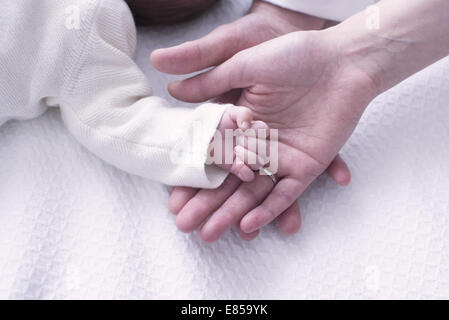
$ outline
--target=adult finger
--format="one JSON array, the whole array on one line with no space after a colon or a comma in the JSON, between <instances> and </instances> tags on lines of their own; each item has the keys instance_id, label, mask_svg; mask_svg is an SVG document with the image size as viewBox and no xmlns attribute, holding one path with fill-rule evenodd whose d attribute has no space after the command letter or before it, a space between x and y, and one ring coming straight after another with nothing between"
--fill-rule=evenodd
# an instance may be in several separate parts
<instances>
[{"instance_id":1,"label":"adult finger","mask_svg":"<svg viewBox=\"0 0 449 320\"><path fill-rule=\"evenodd\" d=\"M250 241L255 239L256 238L257 238L260 233L260 231L258 230L254 232L249 234L245 233L240 229L239 224L237 224L236 227L237 232L242 240Z\"/></svg>"},{"instance_id":2,"label":"adult finger","mask_svg":"<svg viewBox=\"0 0 449 320\"><path fill-rule=\"evenodd\" d=\"M198 191L198 189L187 187L174 187L171 193L168 203L168 207L169 211L175 214L178 214L181 210L188 202L189 200L193 198Z\"/></svg>"},{"instance_id":3,"label":"adult finger","mask_svg":"<svg viewBox=\"0 0 449 320\"><path fill-rule=\"evenodd\" d=\"M202 70L210 67L219 65L230 58L235 54L256 44L249 35L252 33L247 30L253 26L246 16L232 23L220 26L207 35L197 40L186 42L180 45L169 48L155 50L151 55L151 61L154 67L160 71L171 74L186 74Z\"/></svg>"},{"instance_id":4,"label":"adult finger","mask_svg":"<svg viewBox=\"0 0 449 320\"><path fill-rule=\"evenodd\" d=\"M283 233L287 235L291 235L299 231L301 224L301 218L298 201L297 200L294 204L281 214L278 218L278 224L280 229ZM246 233L241 230L240 225L237 225L236 228L237 232L242 239L248 241L254 240L260 234L260 230L257 230L251 233Z\"/></svg>"},{"instance_id":5,"label":"adult finger","mask_svg":"<svg viewBox=\"0 0 449 320\"><path fill-rule=\"evenodd\" d=\"M251 74L244 66L248 63L245 59L245 51L241 51L225 62L211 70L195 76L191 78L180 81L176 81L169 84L168 89L169 93L178 100L195 103L207 101L208 100L225 94L234 89L250 87L248 86L252 85Z\"/></svg>"},{"instance_id":6,"label":"adult finger","mask_svg":"<svg viewBox=\"0 0 449 320\"><path fill-rule=\"evenodd\" d=\"M202 189L192 198L187 203L179 212L176 219L176 226L182 231L188 233L192 232L198 228L208 216L212 214L237 188L242 183L237 177L230 175L219 188L210 190L208 189Z\"/></svg>"},{"instance_id":7,"label":"adult finger","mask_svg":"<svg viewBox=\"0 0 449 320\"><path fill-rule=\"evenodd\" d=\"M351 174L349 169L345 161L342 159L340 155L337 155L336 157L329 166L326 170L327 174L337 183L342 186L347 186L350 182L351 178Z\"/></svg>"},{"instance_id":8,"label":"adult finger","mask_svg":"<svg viewBox=\"0 0 449 320\"><path fill-rule=\"evenodd\" d=\"M202 240L206 242L212 242L218 240L224 233L241 220L244 215L257 206L258 206L272 189L273 185L272 181L267 177L258 175L254 181L241 184L237 190L220 206L210 218L201 228L199 234Z\"/></svg>"},{"instance_id":9,"label":"adult finger","mask_svg":"<svg viewBox=\"0 0 449 320\"><path fill-rule=\"evenodd\" d=\"M298 200L297 202L296 200L291 206L278 217L278 223L279 227L284 234L289 235L293 234L299 231L299 230L301 226L301 217Z\"/></svg>"},{"instance_id":10,"label":"adult finger","mask_svg":"<svg viewBox=\"0 0 449 320\"><path fill-rule=\"evenodd\" d=\"M270 223L294 203L305 189L307 187L298 180L287 177L281 180L263 202L262 204L248 213L242 220L240 226L243 231L247 233L251 233Z\"/></svg>"}]
</instances>

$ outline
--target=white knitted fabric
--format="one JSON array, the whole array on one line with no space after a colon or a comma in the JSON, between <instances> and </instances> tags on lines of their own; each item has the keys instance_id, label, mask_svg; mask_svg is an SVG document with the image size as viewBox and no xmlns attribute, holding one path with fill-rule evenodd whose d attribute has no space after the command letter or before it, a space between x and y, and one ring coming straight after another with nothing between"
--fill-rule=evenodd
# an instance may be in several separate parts
<instances>
[{"instance_id":1,"label":"white knitted fabric","mask_svg":"<svg viewBox=\"0 0 449 320\"><path fill-rule=\"evenodd\" d=\"M194 110L187 108L175 108L165 100L152 95L152 89L145 76L133 61L136 42L135 26L130 10L122 0L13 0L7 0L0 12L0 74L0 124L12 119L30 119L39 116L50 106L60 106L64 122L76 139L92 152L109 163L127 172L168 184L204 187L218 187L226 176L224 171L212 166L205 166L208 147L226 106L211 103L202 105Z\"/></svg>"}]
</instances>

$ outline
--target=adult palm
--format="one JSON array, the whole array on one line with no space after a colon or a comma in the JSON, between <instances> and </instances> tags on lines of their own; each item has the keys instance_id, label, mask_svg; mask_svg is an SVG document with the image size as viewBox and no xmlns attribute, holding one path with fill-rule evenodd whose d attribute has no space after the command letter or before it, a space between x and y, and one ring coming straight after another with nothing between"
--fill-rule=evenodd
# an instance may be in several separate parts
<instances>
[{"instance_id":1,"label":"adult palm","mask_svg":"<svg viewBox=\"0 0 449 320\"><path fill-rule=\"evenodd\" d=\"M255 114L255 118L265 121L270 127L279 129L279 182L265 200L242 219L240 226L245 233L252 233L267 224L292 205L310 183L327 168L356 126L365 107L375 96L375 88L370 78L356 66L352 64L350 59L342 55L337 43L338 38L332 30L315 32L294 32L240 52L216 68L190 79L170 84L170 91L172 95L184 101L195 102L203 101L226 93L239 88L244 88L237 104L251 108Z\"/></svg>"},{"instance_id":2,"label":"adult palm","mask_svg":"<svg viewBox=\"0 0 449 320\"><path fill-rule=\"evenodd\" d=\"M182 74L200 70L210 66L221 65L211 72L191 80L170 85L170 91L174 96L187 101L200 101L219 95L229 96L229 92L237 93L239 104L251 107L260 119L266 119L272 127L281 129L281 176L285 174L284 170L298 164L293 162L301 158L301 164L308 178L299 180L284 178L281 187L275 192L281 192L279 199L283 199L283 207L293 199L293 195L299 195L299 186L293 188L297 192L284 194L283 189L292 184L303 183L303 187L321 171L326 161L317 164L313 159L313 153L309 153L307 143L313 145L312 136L308 135L307 131L296 128L293 120L301 117L293 108L299 100L307 98L305 92L311 85L312 78L303 72L299 83L290 78L289 83L280 82L272 76L281 74L281 77L292 72L286 57L273 48L271 44L248 50L234 56L237 52L287 33L301 29L315 29L323 27L323 20L288 11L265 3L256 2L250 14L231 24L220 27L204 38L172 48L155 51L152 55L153 65L163 72ZM241 219L243 215L258 205L272 189L272 185L268 178L259 176L253 183L240 184L238 180L231 176L218 190L203 190L199 192L190 188L174 188L170 203L171 210L178 213L177 223L181 230L189 232L195 230L211 213L216 212L201 229L200 234L205 241L214 241L225 231ZM279 218L280 226L285 233L295 233L300 225L299 207L294 201ZM336 157L327 170L331 177L343 186L349 183L349 171L341 158ZM248 239L256 236L258 231L247 234L240 232L241 236ZM299 130L301 138L301 146L297 146L297 136ZM313 67L312 63L304 61L303 68ZM242 81L251 79L264 79L264 82ZM310 111L308 117L310 121L315 117ZM302 125L307 126L306 118L302 118ZM242 224L246 231L254 229ZM296 94L284 94L289 89ZM296 52L296 59L300 59L300 52ZM251 65L258 66L257 70L251 69ZM308 73L313 74L314 69L309 69ZM273 218L278 212L270 214ZM291 39L283 39L283 43ZM304 51L303 55L311 54ZM265 52L265 46L270 50ZM242 92L239 88L246 88Z\"/></svg>"}]
</instances>

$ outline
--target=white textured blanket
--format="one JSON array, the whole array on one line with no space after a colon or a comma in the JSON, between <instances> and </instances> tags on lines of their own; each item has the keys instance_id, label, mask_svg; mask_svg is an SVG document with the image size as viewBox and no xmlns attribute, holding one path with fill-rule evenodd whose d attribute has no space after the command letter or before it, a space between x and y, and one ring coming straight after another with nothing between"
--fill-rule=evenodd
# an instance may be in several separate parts
<instances>
[{"instance_id":1,"label":"white textured blanket","mask_svg":"<svg viewBox=\"0 0 449 320\"><path fill-rule=\"evenodd\" d=\"M185 235L177 231L172 217L165 208L169 192L164 186L120 172L88 153L71 137L63 126L58 112L53 111L34 121L9 123L0 128L0 298L302 298L449 298L449 116L449 58L428 68L380 97L372 103L356 132L341 152L353 171L353 181L348 188L339 188L327 177L320 178L300 199L305 223L300 233L291 237L282 236L274 226L266 228L257 240L247 244L231 233L211 246L201 243L196 235ZM233 20L245 13L250 1L224 1L216 8L196 21L173 27L162 27L140 30L138 60L154 85L155 93L167 97L166 84L170 78L151 69L148 57L153 49L183 42L203 35L219 24Z\"/></svg>"}]
</instances>

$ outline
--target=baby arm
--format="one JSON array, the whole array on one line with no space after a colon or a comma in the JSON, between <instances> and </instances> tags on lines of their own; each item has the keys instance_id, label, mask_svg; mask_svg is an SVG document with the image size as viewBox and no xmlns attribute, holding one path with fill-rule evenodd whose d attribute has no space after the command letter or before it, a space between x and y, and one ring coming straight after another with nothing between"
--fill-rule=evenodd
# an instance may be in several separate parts
<instances>
[{"instance_id":1,"label":"baby arm","mask_svg":"<svg viewBox=\"0 0 449 320\"><path fill-rule=\"evenodd\" d=\"M0 37L0 69L5 76L0 79L0 124L11 119L29 119L40 115L49 107L60 107L63 120L70 131L85 147L112 165L131 173L172 185L181 185L211 188L219 186L228 173L222 168L206 164L211 141L217 129L228 125L240 127L237 122L242 116L250 122L246 109L212 103L206 103L195 109L185 108L175 108L163 99L153 96L148 81L133 61L136 39L134 21L128 8L122 0L85 1L81 0L41 0L37 6L34 0L20 0L6 4L5 12L0 13L0 25L5 32ZM72 22L68 14L75 15ZM231 167L225 169L239 172ZM76 22L76 13L80 21Z\"/></svg>"},{"instance_id":2,"label":"baby arm","mask_svg":"<svg viewBox=\"0 0 449 320\"><path fill-rule=\"evenodd\" d=\"M254 177L252 170L235 156L229 164L219 164L222 169L207 164L211 141L217 130L234 129L248 129L252 122L252 115L248 109L229 105L206 103L194 109L186 108L175 108L166 101L151 95L151 89L145 77L131 58L135 48L135 29L131 14L125 4L120 1L104 1L100 8L78 65L73 72L64 90L60 106L64 121L69 129L80 142L98 156L117 167L131 173L171 185L198 186L209 188L218 187L223 181L227 174L223 169L233 172L246 181Z\"/></svg>"}]
</instances>

